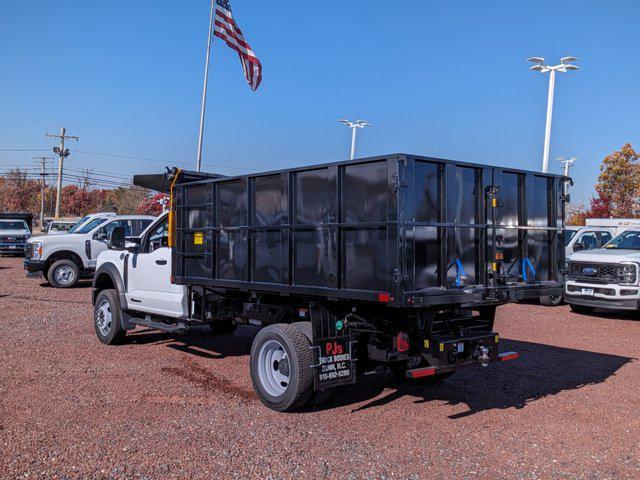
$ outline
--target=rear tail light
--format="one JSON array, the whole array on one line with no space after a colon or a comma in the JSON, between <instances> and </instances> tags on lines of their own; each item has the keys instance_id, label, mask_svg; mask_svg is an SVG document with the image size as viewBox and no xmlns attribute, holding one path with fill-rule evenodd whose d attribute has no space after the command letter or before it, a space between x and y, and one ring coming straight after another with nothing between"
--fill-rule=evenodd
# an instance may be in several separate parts
<instances>
[{"instance_id":1,"label":"rear tail light","mask_svg":"<svg viewBox=\"0 0 640 480\"><path fill-rule=\"evenodd\" d=\"M398 352L403 353L408 351L410 347L408 334L405 332L400 332L396 337L395 341L396 345L396 348Z\"/></svg>"}]
</instances>

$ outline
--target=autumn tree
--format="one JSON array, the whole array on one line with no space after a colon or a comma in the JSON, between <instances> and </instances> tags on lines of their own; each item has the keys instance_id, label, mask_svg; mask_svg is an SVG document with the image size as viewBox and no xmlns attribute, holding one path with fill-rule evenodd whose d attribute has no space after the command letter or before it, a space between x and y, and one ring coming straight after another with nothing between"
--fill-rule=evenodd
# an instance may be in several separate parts
<instances>
[{"instance_id":1,"label":"autumn tree","mask_svg":"<svg viewBox=\"0 0 640 480\"><path fill-rule=\"evenodd\" d=\"M28 178L27 172L19 169L13 169L7 173L0 184L0 210L5 211L20 211L39 212L40 206L40 182L36 180Z\"/></svg>"},{"instance_id":2,"label":"autumn tree","mask_svg":"<svg viewBox=\"0 0 640 480\"><path fill-rule=\"evenodd\" d=\"M145 189L137 187L119 187L108 191L104 203L105 210L114 211L119 214L134 214L138 211L138 207L149 197L149 191Z\"/></svg>"},{"instance_id":3,"label":"autumn tree","mask_svg":"<svg viewBox=\"0 0 640 480\"><path fill-rule=\"evenodd\" d=\"M594 216L636 217L640 216L640 170L639 155L628 142L619 150L605 157L600 168L601 172L598 178L598 182L595 187L598 196L592 200L590 213Z\"/></svg>"},{"instance_id":4,"label":"autumn tree","mask_svg":"<svg viewBox=\"0 0 640 480\"><path fill-rule=\"evenodd\" d=\"M168 199L167 195L163 193L156 193L155 195L149 196L139 205L136 213L143 215L154 215L156 216L162 213L163 209L161 202Z\"/></svg>"}]
</instances>

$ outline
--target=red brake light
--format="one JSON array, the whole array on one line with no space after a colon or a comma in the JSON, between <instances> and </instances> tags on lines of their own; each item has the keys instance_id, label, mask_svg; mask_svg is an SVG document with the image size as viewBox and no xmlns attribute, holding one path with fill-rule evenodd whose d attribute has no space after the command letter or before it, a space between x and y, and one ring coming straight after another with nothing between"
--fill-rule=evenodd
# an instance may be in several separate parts
<instances>
[{"instance_id":1,"label":"red brake light","mask_svg":"<svg viewBox=\"0 0 640 480\"><path fill-rule=\"evenodd\" d=\"M378 293L378 301L386 303L389 303L391 300L390 294L387 292L382 292Z\"/></svg>"},{"instance_id":2,"label":"red brake light","mask_svg":"<svg viewBox=\"0 0 640 480\"><path fill-rule=\"evenodd\" d=\"M398 351L402 353L408 351L410 347L408 334L405 332L401 332L397 335L396 340L396 347Z\"/></svg>"}]
</instances>

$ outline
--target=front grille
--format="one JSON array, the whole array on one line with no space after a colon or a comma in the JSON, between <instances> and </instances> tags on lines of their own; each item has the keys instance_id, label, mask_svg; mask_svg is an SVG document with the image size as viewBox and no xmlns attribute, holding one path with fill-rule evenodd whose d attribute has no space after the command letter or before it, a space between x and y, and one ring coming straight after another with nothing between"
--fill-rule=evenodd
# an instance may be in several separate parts
<instances>
[{"instance_id":1,"label":"front grille","mask_svg":"<svg viewBox=\"0 0 640 480\"><path fill-rule=\"evenodd\" d=\"M8 235L2 235L4 236L0 236L0 243L11 244L15 244L24 242L26 238L23 236L16 236L12 235L6 236Z\"/></svg>"},{"instance_id":2,"label":"front grille","mask_svg":"<svg viewBox=\"0 0 640 480\"><path fill-rule=\"evenodd\" d=\"M589 283L618 283L618 273L617 275L618 264L600 263L569 262L567 277L570 279Z\"/></svg>"},{"instance_id":3,"label":"front grille","mask_svg":"<svg viewBox=\"0 0 640 480\"><path fill-rule=\"evenodd\" d=\"M593 288L594 293L596 293L610 296L614 296L616 292L615 291L614 289L603 288L599 288L595 287L596 288ZM567 288L568 291L571 292L581 293L583 287L578 286L574 285L568 285ZM624 293L620 294L624 295Z\"/></svg>"},{"instance_id":4,"label":"front grille","mask_svg":"<svg viewBox=\"0 0 640 480\"><path fill-rule=\"evenodd\" d=\"M28 242L25 246L25 258L31 258L33 255L33 244L29 243Z\"/></svg>"}]
</instances>

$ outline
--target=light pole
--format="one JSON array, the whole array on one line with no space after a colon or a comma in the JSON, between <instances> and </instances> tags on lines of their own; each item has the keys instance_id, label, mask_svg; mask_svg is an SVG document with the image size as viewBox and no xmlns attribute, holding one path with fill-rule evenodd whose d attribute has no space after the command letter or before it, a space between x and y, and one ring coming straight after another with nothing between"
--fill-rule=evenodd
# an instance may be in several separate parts
<instances>
[{"instance_id":1,"label":"light pole","mask_svg":"<svg viewBox=\"0 0 640 480\"><path fill-rule=\"evenodd\" d=\"M527 59L527 61L535 63L530 69L542 73L550 72L546 120L545 138L543 155L542 172L547 174L548 170L548 166L551 128L555 79L555 73L560 72L565 73L570 70L577 70L579 67L570 63L579 59L576 57L568 56L560 59L560 64L554 66L544 65L545 59L541 57L532 57Z\"/></svg>"},{"instance_id":2,"label":"light pole","mask_svg":"<svg viewBox=\"0 0 640 480\"><path fill-rule=\"evenodd\" d=\"M558 157L557 160L563 164L563 173L565 177L569 177L569 169L574 165L578 158L574 156L569 158L562 157ZM569 184L565 182L564 187L564 194L568 196L569 190Z\"/></svg>"},{"instance_id":3,"label":"light pole","mask_svg":"<svg viewBox=\"0 0 640 480\"><path fill-rule=\"evenodd\" d=\"M357 120L356 122L352 122L345 119L340 119L339 122L342 123L352 129L351 150L350 154L350 158L352 161L355 157L356 135L356 130L359 128L371 127L371 124L363 120Z\"/></svg>"}]
</instances>

